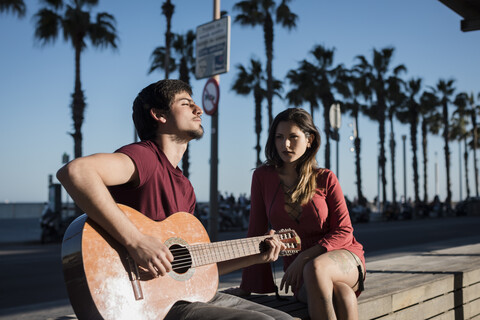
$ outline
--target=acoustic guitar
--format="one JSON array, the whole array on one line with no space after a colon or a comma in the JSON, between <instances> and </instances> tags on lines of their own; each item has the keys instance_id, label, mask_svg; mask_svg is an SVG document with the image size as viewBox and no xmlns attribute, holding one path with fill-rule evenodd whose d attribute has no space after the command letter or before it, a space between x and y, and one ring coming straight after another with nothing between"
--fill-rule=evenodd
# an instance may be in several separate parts
<instances>
[{"instance_id":1,"label":"acoustic guitar","mask_svg":"<svg viewBox=\"0 0 480 320\"><path fill-rule=\"evenodd\" d=\"M85 214L77 218L67 229L62 244L62 260L64 277L70 301L78 319L105 319L110 320L129 319L163 319L173 304L180 300L206 302L215 296L218 286L218 271L216 263L259 253L269 248L264 241L270 235L210 243L209 237L201 222L190 213L181 212L173 214L161 222L155 222L132 208L118 204L120 208L141 232L160 238L173 254L172 271L162 277L155 278L147 271L137 266L124 247ZM298 235L292 230L282 230L272 236L277 238L285 244L286 248L280 255L294 254L300 250L301 244Z\"/></svg>"}]
</instances>

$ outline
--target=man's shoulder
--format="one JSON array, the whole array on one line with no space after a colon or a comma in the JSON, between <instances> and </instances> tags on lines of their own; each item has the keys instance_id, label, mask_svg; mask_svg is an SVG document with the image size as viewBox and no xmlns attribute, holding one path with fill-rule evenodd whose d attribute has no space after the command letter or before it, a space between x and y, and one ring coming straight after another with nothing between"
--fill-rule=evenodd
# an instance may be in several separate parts
<instances>
[{"instance_id":1,"label":"man's shoulder","mask_svg":"<svg viewBox=\"0 0 480 320\"><path fill-rule=\"evenodd\" d=\"M149 140L144 140L146 141L135 142L125 145L117 149L115 152L122 152L126 150L150 150L154 151L158 150L158 148L155 143Z\"/></svg>"},{"instance_id":2,"label":"man's shoulder","mask_svg":"<svg viewBox=\"0 0 480 320\"><path fill-rule=\"evenodd\" d=\"M150 141L141 141L125 145L114 151L118 153L123 153L127 155L133 159L141 158L150 159L153 157L161 159L161 151L154 142Z\"/></svg>"}]
</instances>

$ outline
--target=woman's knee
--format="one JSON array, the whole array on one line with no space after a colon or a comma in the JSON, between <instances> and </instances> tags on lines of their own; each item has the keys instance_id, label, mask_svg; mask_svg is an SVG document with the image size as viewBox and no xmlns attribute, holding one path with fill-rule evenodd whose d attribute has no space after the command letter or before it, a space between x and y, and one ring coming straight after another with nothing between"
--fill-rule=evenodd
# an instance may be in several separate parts
<instances>
[{"instance_id":1,"label":"woman's knee","mask_svg":"<svg viewBox=\"0 0 480 320\"><path fill-rule=\"evenodd\" d=\"M320 256L316 258L311 260L305 264L303 271L305 281L314 281L320 278L331 278L331 272L332 264L328 260L326 256Z\"/></svg>"}]
</instances>

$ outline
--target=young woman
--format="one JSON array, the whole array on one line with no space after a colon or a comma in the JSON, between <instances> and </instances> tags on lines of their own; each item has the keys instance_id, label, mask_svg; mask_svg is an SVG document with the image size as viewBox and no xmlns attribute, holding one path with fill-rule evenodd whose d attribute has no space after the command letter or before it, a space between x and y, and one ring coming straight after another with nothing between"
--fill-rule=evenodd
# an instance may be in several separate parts
<instances>
[{"instance_id":1,"label":"young woman","mask_svg":"<svg viewBox=\"0 0 480 320\"><path fill-rule=\"evenodd\" d=\"M279 113L271 125L265 150L266 156L266 163L255 170L252 180L251 193L251 209L248 236L264 235L270 227L274 229L290 228L295 229L302 241L302 250L298 255L284 258L284 275L280 284L280 290L292 290L300 301L308 303L308 308L311 319L358 319L357 296L362 291L365 272L365 264L363 246L356 241L344 197L337 178L329 169L319 169L315 158L320 146L320 136L309 113L300 108L292 108ZM269 263L244 269L239 294L252 292L263 293L276 291Z\"/></svg>"}]
</instances>

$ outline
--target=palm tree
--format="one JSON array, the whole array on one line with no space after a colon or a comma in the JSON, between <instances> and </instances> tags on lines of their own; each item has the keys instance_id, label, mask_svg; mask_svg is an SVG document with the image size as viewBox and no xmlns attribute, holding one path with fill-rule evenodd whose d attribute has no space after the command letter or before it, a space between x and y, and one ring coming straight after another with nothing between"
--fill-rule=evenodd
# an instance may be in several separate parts
<instances>
[{"instance_id":1,"label":"palm tree","mask_svg":"<svg viewBox=\"0 0 480 320\"><path fill-rule=\"evenodd\" d=\"M260 142L262 127L262 102L266 95L266 90L263 86L263 84L266 80L262 67L261 62L251 58L249 67L247 70L243 65L239 64L236 67L238 71L237 75L233 82L232 89L239 95L247 95L253 92L255 112L255 122L256 144L255 148L257 156L256 165L257 167L261 165L262 161L260 160L261 146Z\"/></svg>"},{"instance_id":2,"label":"palm tree","mask_svg":"<svg viewBox=\"0 0 480 320\"><path fill-rule=\"evenodd\" d=\"M166 74L172 72L176 70L176 66L175 61L170 58L168 60L169 65L168 72L165 69L166 51L165 47L163 46L158 46L160 47L155 48L151 55L151 64L147 74L149 74L156 70L160 69L161 70L165 70Z\"/></svg>"},{"instance_id":3,"label":"palm tree","mask_svg":"<svg viewBox=\"0 0 480 320\"><path fill-rule=\"evenodd\" d=\"M337 83L337 77L343 70L343 66L339 65L334 68L332 67L334 58L334 49L327 49L320 45L316 45L311 52L314 58L314 65L316 69L315 74L317 78L317 90L318 96L322 103L323 107L325 142L325 167L330 169L330 144L331 130L329 113L331 105L336 102L333 92L336 87L341 85Z\"/></svg>"},{"instance_id":4,"label":"palm tree","mask_svg":"<svg viewBox=\"0 0 480 320\"><path fill-rule=\"evenodd\" d=\"M316 45L310 52L314 59L313 62L302 60L298 69L289 71L287 76L293 88L287 95L290 104L298 106L305 102L310 103L311 115L319 107L318 102L318 98L322 102L323 108L325 139L325 167L330 169L330 140L331 132L330 127L329 110L331 105L336 102L333 92L336 87L341 85L337 80L338 76L343 69L342 65L333 68L334 49L327 49L320 45Z\"/></svg>"},{"instance_id":5,"label":"palm tree","mask_svg":"<svg viewBox=\"0 0 480 320\"><path fill-rule=\"evenodd\" d=\"M351 70L346 70L339 76L339 82L344 84L336 90L345 98L344 106L344 110L349 113L354 119L354 130L353 134L354 140L355 164L356 170L357 197L361 205L366 205L366 200L363 194L362 187L361 162L360 160L361 148L361 140L359 132L359 115L366 107L365 105L360 103L359 100L363 98L364 101L370 101L371 97L370 91L368 88L367 78L361 77L358 70L355 69Z\"/></svg>"},{"instance_id":6,"label":"palm tree","mask_svg":"<svg viewBox=\"0 0 480 320\"><path fill-rule=\"evenodd\" d=\"M419 110L421 118L421 126L423 165L424 198L423 201L426 205L428 202L428 182L427 184L428 178L428 159L427 155L428 145L428 133L431 133L435 135L439 134L441 126L441 114L436 111L438 103L436 96L433 93L428 91L424 91L420 97Z\"/></svg>"},{"instance_id":7,"label":"palm tree","mask_svg":"<svg viewBox=\"0 0 480 320\"><path fill-rule=\"evenodd\" d=\"M472 136L473 134L472 141L471 146L470 146L473 150L474 165L475 181L475 189L476 197L479 197L479 182L478 175L479 177L477 162L477 156L476 151L479 146L479 129L477 123L477 114L480 115L480 105L475 105L474 95L472 92L468 97L468 102L470 106L470 110L469 113L471 117L472 127L473 125ZM476 98L480 101L480 92Z\"/></svg>"},{"instance_id":8,"label":"palm tree","mask_svg":"<svg viewBox=\"0 0 480 320\"><path fill-rule=\"evenodd\" d=\"M169 65L171 47L171 43L173 38L173 35L171 31L171 21L174 11L175 6L172 4L170 0L166 0L161 7L163 15L166 17L167 26L165 34L165 61L164 65ZM169 68L165 68L165 79L169 79Z\"/></svg>"},{"instance_id":9,"label":"palm tree","mask_svg":"<svg viewBox=\"0 0 480 320\"><path fill-rule=\"evenodd\" d=\"M396 148L394 124L394 117L396 117L398 113L399 108L404 104L406 99L405 95L402 91L403 85L404 87L404 82L394 74L387 79L387 84L385 94L385 100L387 109L387 113L390 125L390 139L391 161L392 189L392 200L393 208L397 208L397 204L396 179L396 171L395 156ZM408 199L404 199L405 203Z\"/></svg>"},{"instance_id":10,"label":"palm tree","mask_svg":"<svg viewBox=\"0 0 480 320\"><path fill-rule=\"evenodd\" d=\"M179 62L178 64L179 72L179 79L186 83L190 84L190 73L194 73L195 66L194 49L194 44L196 37L195 33L191 29L184 35L175 35L173 43L173 47L175 52L175 55ZM190 166L189 157L189 150L188 145L182 158L182 169L184 174L188 179Z\"/></svg>"},{"instance_id":11,"label":"palm tree","mask_svg":"<svg viewBox=\"0 0 480 320\"><path fill-rule=\"evenodd\" d=\"M74 92L72 95L73 100L71 106L74 132L69 134L74 138L74 158L82 157L82 134L81 129L84 119L84 113L86 106L84 94L81 83L80 76L80 62L81 54L87 46L85 41L89 39L92 46L102 48L110 47L116 50L117 46L117 38L115 24L115 18L111 15L105 12L98 13L95 20L91 22L91 9L98 4L99 0L71 0L67 2L60 0L44 0L45 6L38 11L34 17L36 26L35 37L44 45L50 42L54 42L61 30L65 41L70 41L75 52L75 79Z\"/></svg>"},{"instance_id":12,"label":"palm tree","mask_svg":"<svg viewBox=\"0 0 480 320\"><path fill-rule=\"evenodd\" d=\"M287 100L289 104L298 107L306 103L308 103L310 107L310 113L314 118L314 111L319 108L317 91L318 87L316 73L316 69L314 65L306 60L302 60L299 64L300 65L297 70L293 69L288 72L286 77L289 81L291 89L286 95Z\"/></svg>"},{"instance_id":13,"label":"palm tree","mask_svg":"<svg viewBox=\"0 0 480 320\"><path fill-rule=\"evenodd\" d=\"M386 172L385 168L386 164L385 137L386 100L387 80L390 73L397 74L406 68L401 64L390 71L390 65L394 50L394 48L385 48L380 51L373 49L373 59L371 65L365 57L361 55L356 57L360 61L355 67L362 71L362 76L367 77L372 89L372 93L374 93L377 101L371 105L371 109L365 113L371 116L379 123L379 135L380 143L379 158L378 160L381 171L382 191L382 201L385 205L386 199Z\"/></svg>"},{"instance_id":14,"label":"palm tree","mask_svg":"<svg viewBox=\"0 0 480 320\"><path fill-rule=\"evenodd\" d=\"M176 65L178 65L179 73L179 79L189 84L190 84L190 74L194 73L195 65L194 50L194 46L196 35L194 31L190 30L184 35L175 34L173 44L174 53L173 58L175 58L174 63ZM176 61L178 58L178 64Z\"/></svg>"},{"instance_id":15,"label":"palm tree","mask_svg":"<svg viewBox=\"0 0 480 320\"><path fill-rule=\"evenodd\" d=\"M447 190L447 196L446 200L447 210L450 211L451 207L452 194L451 189L450 164L450 154L449 141L450 137L449 126L449 118L448 105L452 102L450 98L454 95L455 88L453 87L454 81L453 79L448 80L440 79L437 83L436 87L434 88L434 92L438 99L442 112L443 127L444 151L445 160L446 168Z\"/></svg>"},{"instance_id":16,"label":"palm tree","mask_svg":"<svg viewBox=\"0 0 480 320\"><path fill-rule=\"evenodd\" d=\"M170 56L168 60L169 68L169 72L164 72L167 74L174 71L178 68L179 72L179 79L190 85L190 74L194 72L195 65L194 50L194 44L196 36L192 30L189 30L185 35L177 34L172 34L174 54ZM166 48L161 46L156 48L152 53L151 58L152 62L148 72L149 74L157 70L165 70L166 56ZM189 149L188 146L182 158L182 170L184 175L188 178L189 176Z\"/></svg>"},{"instance_id":17,"label":"palm tree","mask_svg":"<svg viewBox=\"0 0 480 320\"><path fill-rule=\"evenodd\" d=\"M420 92L422 79L419 78L415 79L408 80L406 87L407 97L406 103L402 107L397 114L398 119L403 123L408 124L410 128L410 142L413 156L412 158L413 178L414 186L415 206L418 206L420 202L418 164L417 149L417 136L420 113L420 107L416 97Z\"/></svg>"},{"instance_id":18,"label":"palm tree","mask_svg":"<svg viewBox=\"0 0 480 320\"><path fill-rule=\"evenodd\" d=\"M4 12L8 13L10 11L18 16L18 18L22 18L25 16L26 12L26 8L25 4L23 0L0 0L0 13Z\"/></svg>"},{"instance_id":19,"label":"palm tree","mask_svg":"<svg viewBox=\"0 0 480 320\"><path fill-rule=\"evenodd\" d=\"M263 28L266 56L267 90L266 94L269 122L269 126L273 120L273 97L275 93L275 82L272 71L273 53L274 31L274 25L273 16L275 14L276 22L289 30L295 27L298 16L292 12L288 6L289 0L281 0L281 2L277 7L274 0L243 0L235 4L233 8L241 12L236 16L234 21L239 23L244 26L250 26L254 27L260 24Z\"/></svg>"},{"instance_id":20,"label":"palm tree","mask_svg":"<svg viewBox=\"0 0 480 320\"><path fill-rule=\"evenodd\" d=\"M260 166L263 162L260 160L261 146L260 142L262 127L262 107L261 105L263 100L266 96L266 90L264 86L266 82L266 78L260 61L251 58L249 68L247 69L242 65L240 64L236 66L238 71L237 75L232 86L232 90L241 95L247 95L253 92L255 111L255 122L256 144L255 149L257 154L256 167ZM280 96L280 92L282 91L282 85L280 81L274 79L274 94Z\"/></svg>"},{"instance_id":21,"label":"palm tree","mask_svg":"<svg viewBox=\"0 0 480 320\"><path fill-rule=\"evenodd\" d=\"M468 154L467 137L469 136L469 132L467 130L469 110L467 109L468 99L468 95L464 92L457 94L453 103L456 107L456 108L452 115L451 128L451 140L458 140L459 144L459 150L461 150L461 144L463 140L464 146L464 155L463 153L465 172L465 179L467 195L468 199L470 196L469 178L468 171ZM461 198L462 194L460 192L460 201L462 200ZM460 183L460 188L462 187Z\"/></svg>"}]
</instances>

